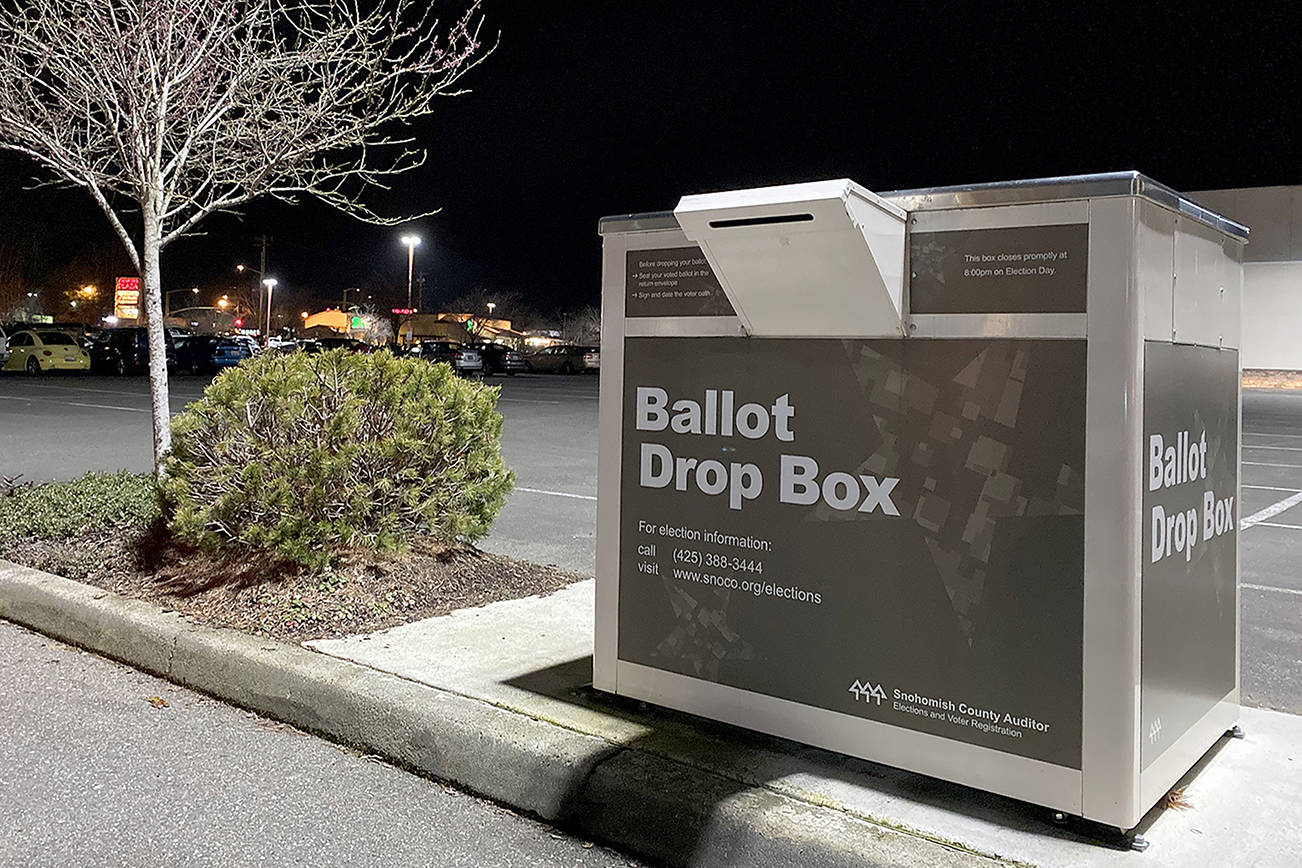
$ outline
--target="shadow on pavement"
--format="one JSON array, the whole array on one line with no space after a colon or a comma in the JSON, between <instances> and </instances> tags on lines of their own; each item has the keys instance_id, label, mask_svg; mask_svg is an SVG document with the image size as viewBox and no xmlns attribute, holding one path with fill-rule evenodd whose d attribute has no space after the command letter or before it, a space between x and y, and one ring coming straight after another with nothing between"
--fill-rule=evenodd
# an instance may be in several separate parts
<instances>
[{"instance_id":1,"label":"shadow on pavement","mask_svg":"<svg viewBox=\"0 0 1302 868\"><path fill-rule=\"evenodd\" d=\"M961 785L832 752L595 690L592 683L592 657L587 656L527 673L504 682L513 687L615 718L645 731L626 742L573 789L568 801L570 817L582 811L587 828L618 830L620 840L673 854L671 861L689 862L708 828L716 839L719 833L717 806L749 788L759 788L821 806L832 806L879 825L916 832L927 838L976 844L962 836L962 830L985 826L993 827L983 838L1016 834L1125 849L1129 843L1113 829L1072 817L1057 825L1052 810ZM1181 780L1181 786L1194 778L1222 748L1223 739ZM1135 831L1142 835L1164 810L1159 806L1150 811ZM662 798L664 792L690 787L693 799ZM654 762L652 756L673 761Z\"/></svg>"}]
</instances>

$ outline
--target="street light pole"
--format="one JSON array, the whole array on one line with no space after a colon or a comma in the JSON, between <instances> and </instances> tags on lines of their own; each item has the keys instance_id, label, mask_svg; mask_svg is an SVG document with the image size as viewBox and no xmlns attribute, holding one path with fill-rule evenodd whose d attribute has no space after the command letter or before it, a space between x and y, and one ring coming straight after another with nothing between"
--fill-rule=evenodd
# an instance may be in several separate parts
<instances>
[{"instance_id":1,"label":"street light pole","mask_svg":"<svg viewBox=\"0 0 1302 868\"><path fill-rule=\"evenodd\" d=\"M171 315L170 306L170 296L177 292L184 292L188 291L196 295L200 292L197 287L195 287L188 290L181 289L169 291L165 293L165 306L164 316L166 317ZM83 287L83 292L86 290Z\"/></svg>"},{"instance_id":2,"label":"street light pole","mask_svg":"<svg viewBox=\"0 0 1302 868\"><path fill-rule=\"evenodd\" d=\"M264 332L264 345L269 346L272 318L271 320L272 297L273 291L278 282L275 278L263 278L262 283L266 288L267 301L266 306L266 328Z\"/></svg>"},{"instance_id":3,"label":"street light pole","mask_svg":"<svg viewBox=\"0 0 1302 868\"><path fill-rule=\"evenodd\" d=\"M410 311L412 303L412 293L414 257L414 248L420 244L420 237L414 235L405 235L401 237L401 242L407 246L408 252L407 307Z\"/></svg>"}]
</instances>

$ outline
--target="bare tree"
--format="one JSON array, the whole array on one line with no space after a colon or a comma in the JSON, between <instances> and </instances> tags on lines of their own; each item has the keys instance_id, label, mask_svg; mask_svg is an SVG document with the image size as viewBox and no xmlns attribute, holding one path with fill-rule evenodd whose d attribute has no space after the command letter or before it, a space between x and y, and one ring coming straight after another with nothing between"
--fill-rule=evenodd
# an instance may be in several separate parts
<instances>
[{"instance_id":1,"label":"bare tree","mask_svg":"<svg viewBox=\"0 0 1302 868\"><path fill-rule=\"evenodd\" d=\"M10 244L0 241L0 320L7 319L10 315L22 302L26 291L25 272L25 262L20 252Z\"/></svg>"},{"instance_id":2,"label":"bare tree","mask_svg":"<svg viewBox=\"0 0 1302 868\"><path fill-rule=\"evenodd\" d=\"M562 338L568 342L587 345L594 345L600 342L601 320L601 311L599 307L590 305L576 310L561 313L562 333Z\"/></svg>"},{"instance_id":3,"label":"bare tree","mask_svg":"<svg viewBox=\"0 0 1302 868\"><path fill-rule=\"evenodd\" d=\"M157 472L170 444L167 380L158 254L169 244L193 231L205 217L266 195L290 201L307 194L371 223L396 224L400 219L382 217L364 203L365 193L424 163L426 152L392 130L433 111L438 96L455 94L458 79L482 58L480 0L464 0L469 7L453 21L441 25L425 0L165 0L5 0L0 3L0 146L29 155L62 183L83 188L108 218L140 275L149 334L155 466Z\"/></svg>"},{"instance_id":4,"label":"bare tree","mask_svg":"<svg viewBox=\"0 0 1302 868\"><path fill-rule=\"evenodd\" d=\"M509 321L514 329L521 329L521 322L536 318L536 315L523 294L515 290L495 291L485 287L479 287L454 299L445 306L446 313L471 314L472 320L470 333L474 338L482 337L487 330L488 319Z\"/></svg>"}]
</instances>

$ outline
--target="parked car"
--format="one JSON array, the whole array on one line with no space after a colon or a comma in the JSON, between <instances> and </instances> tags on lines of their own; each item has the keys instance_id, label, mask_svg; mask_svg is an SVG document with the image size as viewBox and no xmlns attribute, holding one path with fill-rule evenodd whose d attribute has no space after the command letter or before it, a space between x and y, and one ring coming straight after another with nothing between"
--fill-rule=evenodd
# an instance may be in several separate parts
<instances>
[{"instance_id":1,"label":"parked car","mask_svg":"<svg viewBox=\"0 0 1302 868\"><path fill-rule=\"evenodd\" d=\"M339 349L344 349L354 352L366 353L371 352L373 348L369 345L362 341L347 337L324 337L314 339L318 352Z\"/></svg>"},{"instance_id":2,"label":"parked car","mask_svg":"<svg viewBox=\"0 0 1302 868\"><path fill-rule=\"evenodd\" d=\"M143 327L121 327L101 331L90 346L90 355L92 370L114 373L118 375L147 372L149 365L149 346L147 329ZM171 335L165 332L167 364L169 368L175 365L176 351Z\"/></svg>"},{"instance_id":3,"label":"parked car","mask_svg":"<svg viewBox=\"0 0 1302 868\"><path fill-rule=\"evenodd\" d=\"M482 360L482 372L484 376L491 376L497 373L504 373L509 376L514 376L516 372L528 371L528 365L522 354L503 344L495 343L480 343L472 345L473 349L478 352Z\"/></svg>"},{"instance_id":4,"label":"parked car","mask_svg":"<svg viewBox=\"0 0 1302 868\"><path fill-rule=\"evenodd\" d=\"M3 325L0 325L0 370L3 370L5 365L10 357L10 352L8 348L8 335Z\"/></svg>"},{"instance_id":5,"label":"parked car","mask_svg":"<svg viewBox=\"0 0 1302 868\"><path fill-rule=\"evenodd\" d=\"M261 344L253 337L246 335L231 335L229 339L247 348L250 356L255 356L262 352L263 348Z\"/></svg>"},{"instance_id":6,"label":"parked car","mask_svg":"<svg viewBox=\"0 0 1302 868\"><path fill-rule=\"evenodd\" d=\"M220 339L214 348L213 357L213 363L218 367L234 367L244 360L254 356L254 351L249 341L244 341L236 337Z\"/></svg>"},{"instance_id":7,"label":"parked car","mask_svg":"<svg viewBox=\"0 0 1302 868\"><path fill-rule=\"evenodd\" d=\"M562 344L544 348L525 357L531 371L542 373L551 373L572 374L584 371L586 367L583 355L597 348Z\"/></svg>"},{"instance_id":8,"label":"parked car","mask_svg":"<svg viewBox=\"0 0 1302 868\"><path fill-rule=\"evenodd\" d=\"M33 375L48 371L59 370L88 371L90 367L90 358L84 349L80 347L72 336L64 332L45 329L31 329L17 332L7 339L9 356L4 364L4 370L23 371Z\"/></svg>"},{"instance_id":9,"label":"parked car","mask_svg":"<svg viewBox=\"0 0 1302 868\"><path fill-rule=\"evenodd\" d=\"M483 372L483 360L478 351L453 341L428 340L420 342L417 356L430 362L443 362L451 365L456 372L463 374Z\"/></svg>"},{"instance_id":10,"label":"parked car","mask_svg":"<svg viewBox=\"0 0 1302 868\"><path fill-rule=\"evenodd\" d=\"M253 354L248 342L235 337L200 335L189 337L176 348L176 365L178 369L196 374L212 372L220 368L235 366Z\"/></svg>"},{"instance_id":11,"label":"parked car","mask_svg":"<svg viewBox=\"0 0 1302 868\"><path fill-rule=\"evenodd\" d=\"M584 368L586 372L595 373L600 371L600 352L598 347L592 347L583 356Z\"/></svg>"},{"instance_id":12,"label":"parked car","mask_svg":"<svg viewBox=\"0 0 1302 868\"><path fill-rule=\"evenodd\" d=\"M215 366L212 361L213 351L220 337L212 335L187 335L182 338L176 338L175 348L176 360L176 368L181 371L186 371L196 374L212 370Z\"/></svg>"}]
</instances>

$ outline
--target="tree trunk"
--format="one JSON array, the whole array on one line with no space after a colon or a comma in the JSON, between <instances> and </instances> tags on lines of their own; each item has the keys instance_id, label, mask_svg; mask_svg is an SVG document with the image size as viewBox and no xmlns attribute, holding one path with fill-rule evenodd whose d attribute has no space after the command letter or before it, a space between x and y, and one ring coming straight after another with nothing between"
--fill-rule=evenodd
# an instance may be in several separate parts
<instances>
[{"instance_id":1,"label":"tree trunk","mask_svg":"<svg viewBox=\"0 0 1302 868\"><path fill-rule=\"evenodd\" d=\"M161 235L157 213L150 203L145 203L142 209L144 221L141 268L142 298L148 332L149 370L151 393L151 411L153 427L153 451L155 476L161 480L163 476L163 460L170 448L170 418L166 336L163 318L159 259Z\"/></svg>"}]
</instances>

